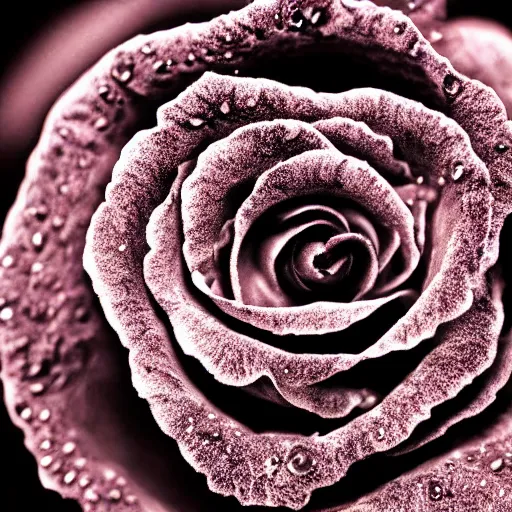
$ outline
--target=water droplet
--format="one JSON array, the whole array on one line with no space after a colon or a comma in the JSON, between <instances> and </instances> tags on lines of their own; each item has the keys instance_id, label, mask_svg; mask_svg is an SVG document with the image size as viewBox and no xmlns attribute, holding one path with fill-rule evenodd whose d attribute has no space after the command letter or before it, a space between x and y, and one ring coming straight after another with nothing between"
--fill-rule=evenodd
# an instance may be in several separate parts
<instances>
[{"instance_id":1,"label":"water droplet","mask_svg":"<svg viewBox=\"0 0 512 512\"><path fill-rule=\"evenodd\" d=\"M480 486L483 487L485 487L487 485L487 481L484 479L480 482Z\"/></svg>"},{"instance_id":2,"label":"water droplet","mask_svg":"<svg viewBox=\"0 0 512 512\"><path fill-rule=\"evenodd\" d=\"M232 59L233 57L233 53L232 51L228 51L224 53L224 58L228 60Z\"/></svg>"},{"instance_id":3,"label":"water droplet","mask_svg":"<svg viewBox=\"0 0 512 512\"><path fill-rule=\"evenodd\" d=\"M169 59L165 61L161 60L156 61L153 65L153 69L158 73L167 73L171 71L172 70L173 62L171 59Z\"/></svg>"},{"instance_id":4,"label":"water droplet","mask_svg":"<svg viewBox=\"0 0 512 512\"><path fill-rule=\"evenodd\" d=\"M137 497L134 495L128 495L125 497L125 501L128 505L132 505L137 503Z\"/></svg>"},{"instance_id":5,"label":"water droplet","mask_svg":"<svg viewBox=\"0 0 512 512\"><path fill-rule=\"evenodd\" d=\"M115 479L117 475L116 474L114 470L110 469L106 469L104 472L104 475L107 481L111 481Z\"/></svg>"},{"instance_id":6,"label":"water droplet","mask_svg":"<svg viewBox=\"0 0 512 512\"><path fill-rule=\"evenodd\" d=\"M120 490L118 489L113 489L109 492L108 496L111 501L116 501L120 500L122 495Z\"/></svg>"},{"instance_id":7,"label":"water droplet","mask_svg":"<svg viewBox=\"0 0 512 512\"><path fill-rule=\"evenodd\" d=\"M44 243L44 236L41 232L37 232L33 234L32 239L32 243L36 249L41 249Z\"/></svg>"},{"instance_id":8,"label":"water droplet","mask_svg":"<svg viewBox=\"0 0 512 512\"><path fill-rule=\"evenodd\" d=\"M150 45L146 44L143 46L142 46L140 51L145 55L151 55L155 52L154 51Z\"/></svg>"},{"instance_id":9,"label":"water droplet","mask_svg":"<svg viewBox=\"0 0 512 512\"><path fill-rule=\"evenodd\" d=\"M423 45L421 40L418 40L411 46L408 52L411 57L416 58L419 56L422 49L422 45Z\"/></svg>"},{"instance_id":10,"label":"water droplet","mask_svg":"<svg viewBox=\"0 0 512 512\"><path fill-rule=\"evenodd\" d=\"M226 34L224 38L226 43L228 43L232 42L232 36L230 34Z\"/></svg>"},{"instance_id":11,"label":"water droplet","mask_svg":"<svg viewBox=\"0 0 512 512\"><path fill-rule=\"evenodd\" d=\"M190 118L188 122L191 127L196 128L202 127L205 123L205 120L198 118Z\"/></svg>"},{"instance_id":12,"label":"water droplet","mask_svg":"<svg viewBox=\"0 0 512 512\"><path fill-rule=\"evenodd\" d=\"M505 492L505 491L502 487L499 492L499 496L502 497L504 496Z\"/></svg>"},{"instance_id":13,"label":"water droplet","mask_svg":"<svg viewBox=\"0 0 512 512\"><path fill-rule=\"evenodd\" d=\"M8 268L12 266L14 262L14 258L10 255L6 255L2 260L2 265L4 268Z\"/></svg>"},{"instance_id":14,"label":"water droplet","mask_svg":"<svg viewBox=\"0 0 512 512\"><path fill-rule=\"evenodd\" d=\"M227 101L225 101L221 104L220 109L220 111L225 115L229 114L230 110L230 107Z\"/></svg>"},{"instance_id":15,"label":"water droplet","mask_svg":"<svg viewBox=\"0 0 512 512\"><path fill-rule=\"evenodd\" d=\"M289 373L289 369L287 368L285 368L284 371L285 374L288 374Z\"/></svg>"},{"instance_id":16,"label":"water droplet","mask_svg":"<svg viewBox=\"0 0 512 512\"><path fill-rule=\"evenodd\" d=\"M378 430L377 440L383 440L385 436L385 431L383 427L380 427Z\"/></svg>"},{"instance_id":17,"label":"water droplet","mask_svg":"<svg viewBox=\"0 0 512 512\"><path fill-rule=\"evenodd\" d=\"M30 386L30 392L34 395L38 395L42 393L45 389L44 385L41 383L35 383Z\"/></svg>"},{"instance_id":18,"label":"water droplet","mask_svg":"<svg viewBox=\"0 0 512 512\"><path fill-rule=\"evenodd\" d=\"M126 244L121 244L118 248L119 252L123 252L125 251L127 247Z\"/></svg>"},{"instance_id":19,"label":"water droplet","mask_svg":"<svg viewBox=\"0 0 512 512\"><path fill-rule=\"evenodd\" d=\"M27 407L26 407L22 409L20 413L20 416L23 420L28 421L32 418L32 412L31 408Z\"/></svg>"},{"instance_id":20,"label":"water droplet","mask_svg":"<svg viewBox=\"0 0 512 512\"><path fill-rule=\"evenodd\" d=\"M0 320L6 322L12 319L13 317L13 312L12 308L8 307L4 307L0 312Z\"/></svg>"},{"instance_id":21,"label":"water droplet","mask_svg":"<svg viewBox=\"0 0 512 512\"><path fill-rule=\"evenodd\" d=\"M81 488L84 488L90 485L91 481L90 477L86 475L83 475L79 480L79 482L78 483Z\"/></svg>"},{"instance_id":22,"label":"water droplet","mask_svg":"<svg viewBox=\"0 0 512 512\"><path fill-rule=\"evenodd\" d=\"M194 53L190 52L187 57L187 60L190 66L196 59L196 55L195 57Z\"/></svg>"},{"instance_id":23,"label":"water droplet","mask_svg":"<svg viewBox=\"0 0 512 512\"><path fill-rule=\"evenodd\" d=\"M211 420L216 418L215 414L211 413L209 413L208 416L209 420L210 418Z\"/></svg>"},{"instance_id":24,"label":"water droplet","mask_svg":"<svg viewBox=\"0 0 512 512\"><path fill-rule=\"evenodd\" d=\"M111 74L113 78L122 84L128 83L131 79L133 75L133 71L134 65L133 61L130 59L125 59L117 63L112 69Z\"/></svg>"},{"instance_id":25,"label":"water droplet","mask_svg":"<svg viewBox=\"0 0 512 512\"><path fill-rule=\"evenodd\" d=\"M325 10L322 8L314 8L311 15L310 21L312 25L321 25L325 24L327 20L327 16Z\"/></svg>"},{"instance_id":26,"label":"water droplet","mask_svg":"<svg viewBox=\"0 0 512 512\"><path fill-rule=\"evenodd\" d=\"M291 19L290 28L292 30L305 30L307 27L307 21L304 16L302 12L298 9L295 9L291 14L290 21Z\"/></svg>"},{"instance_id":27,"label":"water droplet","mask_svg":"<svg viewBox=\"0 0 512 512\"><path fill-rule=\"evenodd\" d=\"M115 99L115 95L111 89L110 85L105 84L101 85L98 89L98 94L102 100L109 104L113 103Z\"/></svg>"},{"instance_id":28,"label":"water droplet","mask_svg":"<svg viewBox=\"0 0 512 512\"><path fill-rule=\"evenodd\" d=\"M408 3L408 7L411 11L415 9L416 7L416 2L414 1L412 1Z\"/></svg>"},{"instance_id":29,"label":"water droplet","mask_svg":"<svg viewBox=\"0 0 512 512\"><path fill-rule=\"evenodd\" d=\"M78 469L82 469L86 466L87 462L87 460L83 457L79 457L81 458L77 458L74 462L74 466Z\"/></svg>"},{"instance_id":30,"label":"water droplet","mask_svg":"<svg viewBox=\"0 0 512 512\"><path fill-rule=\"evenodd\" d=\"M98 502L100 498L99 497L98 493L97 493L92 489L90 488L85 491L83 496L85 500L94 503Z\"/></svg>"},{"instance_id":31,"label":"water droplet","mask_svg":"<svg viewBox=\"0 0 512 512\"><path fill-rule=\"evenodd\" d=\"M431 500L435 501L439 501L443 498L443 494L444 494L443 488L440 482L435 480L433 480L429 482L428 491L428 495Z\"/></svg>"},{"instance_id":32,"label":"water droplet","mask_svg":"<svg viewBox=\"0 0 512 512\"><path fill-rule=\"evenodd\" d=\"M495 151L501 154L505 153L506 152L510 149L509 146L503 143L500 143L495 146Z\"/></svg>"},{"instance_id":33,"label":"water droplet","mask_svg":"<svg viewBox=\"0 0 512 512\"><path fill-rule=\"evenodd\" d=\"M46 451L50 449L52 445L51 441L47 439L41 442L40 447L41 450Z\"/></svg>"},{"instance_id":34,"label":"water droplet","mask_svg":"<svg viewBox=\"0 0 512 512\"><path fill-rule=\"evenodd\" d=\"M52 226L56 229L60 229L64 224L64 220L63 218L59 216L55 216L52 220Z\"/></svg>"},{"instance_id":35,"label":"water droplet","mask_svg":"<svg viewBox=\"0 0 512 512\"><path fill-rule=\"evenodd\" d=\"M48 455L45 455L40 461L40 465L45 468L49 467L53 461L53 460L52 456Z\"/></svg>"},{"instance_id":36,"label":"water droplet","mask_svg":"<svg viewBox=\"0 0 512 512\"><path fill-rule=\"evenodd\" d=\"M74 452L76 448L76 444L74 442L70 441L68 442L67 442L63 445L62 450L64 454L68 455Z\"/></svg>"},{"instance_id":37,"label":"water droplet","mask_svg":"<svg viewBox=\"0 0 512 512\"><path fill-rule=\"evenodd\" d=\"M190 425L186 430L186 431L188 434L192 433L194 429L193 425Z\"/></svg>"},{"instance_id":38,"label":"water droplet","mask_svg":"<svg viewBox=\"0 0 512 512\"><path fill-rule=\"evenodd\" d=\"M271 478L278 469L280 460L277 456L272 456L266 460L264 464L265 468L265 474L266 472L268 478Z\"/></svg>"},{"instance_id":39,"label":"water droplet","mask_svg":"<svg viewBox=\"0 0 512 512\"><path fill-rule=\"evenodd\" d=\"M501 470L502 468L503 470L504 462L502 458L498 458L491 462L490 467L492 471L496 472Z\"/></svg>"},{"instance_id":40,"label":"water droplet","mask_svg":"<svg viewBox=\"0 0 512 512\"><path fill-rule=\"evenodd\" d=\"M118 486L123 487L127 484L126 479L120 476L120 477L117 478L116 483Z\"/></svg>"},{"instance_id":41,"label":"water droplet","mask_svg":"<svg viewBox=\"0 0 512 512\"><path fill-rule=\"evenodd\" d=\"M79 157L78 162L78 167L81 169L85 169L91 166L91 165L93 161L93 157L88 153L85 154Z\"/></svg>"},{"instance_id":42,"label":"water droplet","mask_svg":"<svg viewBox=\"0 0 512 512\"><path fill-rule=\"evenodd\" d=\"M406 200L406 204L410 206L413 206L414 204L414 200L411 198L410 198Z\"/></svg>"},{"instance_id":43,"label":"water droplet","mask_svg":"<svg viewBox=\"0 0 512 512\"><path fill-rule=\"evenodd\" d=\"M237 69L236 68L233 72L234 75L237 76L239 75L239 70Z\"/></svg>"},{"instance_id":44,"label":"water droplet","mask_svg":"<svg viewBox=\"0 0 512 512\"><path fill-rule=\"evenodd\" d=\"M405 31L407 26L405 22L401 22L397 24L396 24L394 28L393 27L393 32L398 35L402 35Z\"/></svg>"},{"instance_id":45,"label":"water droplet","mask_svg":"<svg viewBox=\"0 0 512 512\"><path fill-rule=\"evenodd\" d=\"M288 459L287 468L292 474L299 475L303 475L309 473L312 469L315 464L315 460L311 454L306 448L302 447L295 447L290 453Z\"/></svg>"},{"instance_id":46,"label":"water droplet","mask_svg":"<svg viewBox=\"0 0 512 512\"><path fill-rule=\"evenodd\" d=\"M432 43L434 43L438 42L443 39L443 34L440 32L436 30L432 30L430 33L429 40Z\"/></svg>"},{"instance_id":47,"label":"water droplet","mask_svg":"<svg viewBox=\"0 0 512 512\"><path fill-rule=\"evenodd\" d=\"M456 97L461 93L462 89L462 84L460 80L454 76L450 74L445 76L443 83L443 89L445 93L450 99L454 99Z\"/></svg>"},{"instance_id":48,"label":"water droplet","mask_svg":"<svg viewBox=\"0 0 512 512\"><path fill-rule=\"evenodd\" d=\"M464 172L465 169L463 164L462 163L458 163L454 165L451 175L453 180L453 181L457 181L463 176Z\"/></svg>"},{"instance_id":49,"label":"water droplet","mask_svg":"<svg viewBox=\"0 0 512 512\"><path fill-rule=\"evenodd\" d=\"M238 430L234 432L235 436L240 437L242 435L240 431L238 431Z\"/></svg>"},{"instance_id":50,"label":"water droplet","mask_svg":"<svg viewBox=\"0 0 512 512\"><path fill-rule=\"evenodd\" d=\"M76 478L77 474L76 471L72 470L65 474L63 480L66 485L69 485L73 483Z\"/></svg>"},{"instance_id":51,"label":"water droplet","mask_svg":"<svg viewBox=\"0 0 512 512\"><path fill-rule=\"evenodd\" d=\"M446 179L442 176L440 177L439 177L437 181L439 185L440 186L444 186L446 183Z\"/></svg>"},{"instance_id":52,"label":"water droplet","mask_svg":"<svg viewBox=\"0 0 512 512\"><path fill-rule=\"evenodd\" d=\"M107 129L109 125L109 121L106 117L102 116L96 120L94 124L94 128L99 131L103 131Z\"/></svg>"},{"instance_id":53,"label":"water droplet","mask_svg":"<svg viewBox=\"0 0 512 512\"><path fill-rule=\"evenodd\" d=\"M418 176L416 179L416 183L419 185L423 184L424 182L424 177L422 176Z\"/></svg>"},{"instance_id":54,"label":"water droplet","mask_svg":"<svg viewBox=\"0 0 512 512\"><path fill-rule=\"evenodd\" d=\"M65 195L67 195L69 192L69 185L65 184L61 184L63 185L60 185L59 190L60 194Z\"/></svg>"}]
</instances>

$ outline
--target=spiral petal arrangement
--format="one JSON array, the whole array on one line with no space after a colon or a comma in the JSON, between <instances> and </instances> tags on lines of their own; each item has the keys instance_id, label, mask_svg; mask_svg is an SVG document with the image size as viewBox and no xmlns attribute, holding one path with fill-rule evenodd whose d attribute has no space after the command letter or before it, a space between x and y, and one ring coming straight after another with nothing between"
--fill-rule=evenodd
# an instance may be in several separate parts
<instances>
[{"instance_id":1,"label":"spiral petal arrangement","mask_svg":"<svg viewBox=\"0 0 512 512\"><path fill-rule=\"evenodd\" d=\"M301 509L322 489L344 480L363 461L384 454L388 460L421 450L457 425L486 411L509 381L512 370L512 339L502 333L505 315L499 237L511 207L511 128L503 104L492 89L459 73L429 43L418 28L442 13L443 2L421 2L410 16L372 2L313 0L258 0L243 9L205 23L137 37L113 51L67 92L48 118L45 133L28 166L29 173L7 223L2 242L1 318L6 335L2 348L3 375L12 414L27 433L29 449L49 452L40 459L43 482L92 509L106 496L112 509L154 510L146 476L116 451L102 447L124 421L117 412L96 432L68 410L74 396L89 397L85 391L66 392L67 382L112 382L110 346L118 338L127 351L134 389L146 400L161 432L177 442L181 455L194 470L206 476L209 489L219 495L234 496L241 505ZM327 93L246 74L275 50L300 54L318 49L355 56L391 78L392 88L361 87ZM252 429L204 393L189 366L199 365L216 384L259 399L265 405L285 408L322 425L322 433ZM339 510L398 510L405 503L431 511L410 489L444 464L433 458L397 482L408 501L393 503L393 482ZM83 456L58 466L49 435L71 437L60 449L67 455L83 450ZM146 105L159 101L156 128L138 129ZM437 475L424 484L431 502L442 499L445 485ZM133 491L122 497L121 484L104 467L123 467ZM380 387L368 375L368 367L396 374ZM460 476L468 496L485 504L481 489ZM200 510L190 496L175 510ZM414 83L414 94L404 95L404 85ZM88 460L87 482L78 476ZM461 499L452 510L463 510L467 503ZM131 436L122 434L119 447Z\"/></svg>"}]
</instances>

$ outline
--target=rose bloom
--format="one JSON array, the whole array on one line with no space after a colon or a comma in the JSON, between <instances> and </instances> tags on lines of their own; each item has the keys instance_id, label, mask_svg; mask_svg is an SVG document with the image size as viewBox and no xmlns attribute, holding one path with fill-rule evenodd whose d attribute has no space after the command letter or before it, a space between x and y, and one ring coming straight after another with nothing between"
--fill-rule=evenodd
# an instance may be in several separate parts
<instances>
[{"instance_id":1,"label":"rose bloom","mask_svg":"<svg viewBox=\"0 0 512 512\"><path fill-rule=\"evenodd\" d=\"M78 502L85 511L227 511L281 509L319 511L512 511L512 427L508 384L512 371L505 220L512 209L512 127L507 117L511 39L505 29L479 21L446 21L443 1L257 0L241 9L203 23L137 36L108 53L65 92L49 113L38 144L28 162L26 176L5 224L1 245L0 315L2 376L8 410L38 464L42 485Z\"/></svg>"}]
</instances>

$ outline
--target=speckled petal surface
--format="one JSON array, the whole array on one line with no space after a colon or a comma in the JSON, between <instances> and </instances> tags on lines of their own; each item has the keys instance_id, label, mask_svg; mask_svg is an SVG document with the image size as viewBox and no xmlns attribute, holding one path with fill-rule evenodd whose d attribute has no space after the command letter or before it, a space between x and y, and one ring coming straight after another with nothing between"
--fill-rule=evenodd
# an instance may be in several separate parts
<instances>
[{"instance_id":1,"label":"speckled petal surface","mask_svg":"<svg viewBox=\"0 0 512 512\"><path fill-rule=\"evenodd\" d=\"M9 413L25 434L27 447L36 455L43 484L80 503L85 510L198 511L206 509L239 511L240 504L300 509L323 488L335 484L363 461L422 440L433 444L468 417L485 411L509 376L507 338L499 341L503 317L500 282L488 271L498 260L500 231L511 209L511 126L496 92L460 74L432 48L411 19L423 30L443 11L444 2L388 2L403 13L366 2L315 0L258 0L241 10L211 21L138 37L113 50L63 96L49 115L40 141L29 162L27 176L5 226L1 244L0 318L2 375ZM243 323L259 312L216 294L194 277L195 263L211 268L216 252L229 248L230 215L220 206L196 250L181 247L195 229L181 230L182 183L212 154L230 171L251 154L215 154L214 149L235 133L259 136L265 131L275 140L277 154L265 155L266 146L251 145L258 175L286 165L278 162L316 152L341 152L375 167L374 180L388 180L407 221L408 242L424 264L416 301L386 334L359 353L324 353L292 353L257 339L253 325L246 333ZM439 510L448 503L455 512L496 503L496 510L506 510L508 494L496 481L505 456L489 459L490 474L480 479L461 459L447 470L444 459L425 457L426 463L379 489L338 510ZM197 359L226 386L250 386L268 378L286 402L321 417L349 419L319 435L253 430L206 398L185 366L181 350ZM391 92L368 88L323 93L262 78L234 76L276 53L297 54L315 48L340 50L369 62L379 74L391 74L398 84ZM376 406L361 407L369 390L358 385L322 387L322 381L388 355L413 352L423 346L426 354ZM507 409L492 428L481 430L475 442L492 444L492 455L510 452L510 415ZM376 227L368 228L357 211L339 225L357 226L380 251L385 246ZM390 240L380 293L386 293L385 282L396 277L390 263L401 247ZM139 123L158 102L157 128L139 131L149 123ZM283 317L272 328L283 333L291 326ZM173 240L157 254L158 238L165 235ZM140 423L151 433L149 443L136 433ZM157 229L159 216L166 216L170 233ZM443 405L454 401L466 406L443 413ZM405 82L413 92L413 99L400 95ZM154 298L172 319L169 327ZM134 394L150 403L152 417ZM473 445L461 440L464 458ZM196 482L194 493L184 492L189 481ZM211 186L209 200L222 200ZM209 490L192 469L207 477ZM408 281L397 294L409 294ZM82 257L96 294L83 270ZM485 449L477 459L486 464ZM257 320L264 329L267 315Z\"/></svg>"}]
</instances>

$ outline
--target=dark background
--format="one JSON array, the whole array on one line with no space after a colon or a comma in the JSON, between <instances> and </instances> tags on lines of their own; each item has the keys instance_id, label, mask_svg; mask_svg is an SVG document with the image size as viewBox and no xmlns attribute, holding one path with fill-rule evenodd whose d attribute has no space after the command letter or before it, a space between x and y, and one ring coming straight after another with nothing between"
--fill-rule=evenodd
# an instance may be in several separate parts
<instances>
[{"instance_id":1,"label":"dark background","mask_svg":"<svg viewBox=\"0 0 512 512\"><path fill-rule=\"evenodd\" d=\"M137 0L109 0L101 2L89 0L48 0L28 4L24 2L9 2L9 15L4 9L0 51L0 171L2 179L0 190L0 226L15 197L16 191L23 176L25 161L37 141L46 112L63 90L110 48L142 30L147 32L189 21L201 21L246 3L240 0L138 0L139 7L148 4L148 11L165 2L168 21L163 24L140 15L138 21L123 18L124 9L129 11ZM35 460L24 448L22 433L11 424L5 409L0 400L0 455L4 472L0 483L0 511L5 512L22 512L34 510L46 510L54 512L68 512L81 510L76 504L64 501L57 494L43 489L38 480ZM86 22L94 22L83 17L86 10L97 7L100 3L112 8L115 29L95 36L89 40L77 41L69 37L69 31L78 26L87 32ZM494 19L512 27L512 15L497 7L497 3L478 0L454 0L450 2L449 16L480 16ZM71 53L58 71L61 75L53 82L45 78L45 64L56 63L64 51ZM35 98L38 82L51 82L40 95ZM55 78L55 71L49 67L47 77Z\"/></svg>"}]
</instances>

